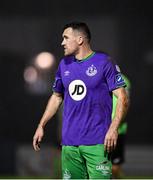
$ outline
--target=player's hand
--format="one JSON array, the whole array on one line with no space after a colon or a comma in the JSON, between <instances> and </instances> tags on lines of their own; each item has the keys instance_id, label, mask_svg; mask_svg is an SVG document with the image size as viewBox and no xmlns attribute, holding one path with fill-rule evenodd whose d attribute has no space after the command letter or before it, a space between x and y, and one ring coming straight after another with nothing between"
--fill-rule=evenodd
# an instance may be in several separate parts
<instances>
[{"instance_id":1,"label":"player's hand","mask_svg":"<svg viewBox=\"0 0 153 180\"><path fill-rule=\"evenodd\" d=\"M40 143L44 135L44 131L43 127L39 126L38 127L36 130L35 134L33 138L33 147L35 151L39 151L40 149Z\"/></svg>"},{"instance_id":2,"label":"player's hand","mask_svg":"<svg viewBox=\"0 0 153 180\"><path fill-rule=\"evenodd\" d=\"M115 149L117 143L118 133L116 129L110 127L106 134L104 142L104 146L106 151L110 153L112 151Z\"/></svg>"}]
</instances>

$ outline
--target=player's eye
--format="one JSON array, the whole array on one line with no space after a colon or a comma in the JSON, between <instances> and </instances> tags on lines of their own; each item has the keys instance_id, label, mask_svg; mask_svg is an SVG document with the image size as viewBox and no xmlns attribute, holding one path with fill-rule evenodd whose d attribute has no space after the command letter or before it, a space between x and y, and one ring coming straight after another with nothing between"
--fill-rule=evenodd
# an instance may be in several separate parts
<instances>
[{"instance_id":1,"label":"player's eye","mask_svg":"<svg viewBox=\"0 0 153 180\"><path fill-rule=\"evenodd\" d=\"M68 39L68 36L64 36L63 39Z\"/></svg>"}]
</instances>

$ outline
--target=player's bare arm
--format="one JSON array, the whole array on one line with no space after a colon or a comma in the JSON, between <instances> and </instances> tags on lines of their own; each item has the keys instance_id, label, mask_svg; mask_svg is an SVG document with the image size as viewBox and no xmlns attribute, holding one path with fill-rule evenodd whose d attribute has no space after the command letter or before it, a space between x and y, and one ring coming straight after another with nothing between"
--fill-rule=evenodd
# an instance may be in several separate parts
<instances>
[{"instance_id":1,"label":"player's bare arm","mask_svg":"<svg viewBox=\"0 0 153 180\"><path fill-rule=\"evenodd\" d=\"M44 135L44 128L47 122L54 116L61 104L63 99L61 94L57 93L54 92L51 97L50 97L44 113L40 121L40 123L39 123L33 138L33 146L35 151L41 150L40 149L40 143Z\"/></svg>"},{"instance_id":2,"label":"player's bare arm","mask_svg":"<svg viewBox=\"0 0 153 180\"><path fill-rule=\"evenodd\" d=\"M127 113L129 101L128 100L128 96L125 89L122 87L120 88L119 88L113 91L113 93L117 98L117 102L115 114L114 119L111 124L109 129L105 137L105 143L104 141L105 149L109 152L113 149L115 148L117 142L118 132L118 128L122 120L126 114Z\"/></svg>"}]
</instances>

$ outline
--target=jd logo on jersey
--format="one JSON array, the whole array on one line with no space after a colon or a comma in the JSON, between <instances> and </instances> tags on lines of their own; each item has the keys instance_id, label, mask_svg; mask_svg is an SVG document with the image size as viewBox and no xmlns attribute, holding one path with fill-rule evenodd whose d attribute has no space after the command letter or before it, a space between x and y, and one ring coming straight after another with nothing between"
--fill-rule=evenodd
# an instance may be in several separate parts
<instances>
[{"instance_id":1,"label":"jd logo on jersey","mask_svg":"<svg viewBox=\"0 0 153 180\"><path fill-rule=\"evenodd\" d=\"M74 92L73 90L72 95L76 94L77 95L81 95L84 91L84 86L82 85L75 85Z\"/></svg>"},{"instance_id":2,"label":"jd logo on jersey","mask_svg":"<svg viewBox=\"0 0 153 180\"><path fill-rule=\"evenodd\" d=\"M76 80L72 81L69 85L69 93L72 99L76 101L79 101L83 99L86 95L87 89L85 83L81 80Z\"/></svg>"}]
</instances>

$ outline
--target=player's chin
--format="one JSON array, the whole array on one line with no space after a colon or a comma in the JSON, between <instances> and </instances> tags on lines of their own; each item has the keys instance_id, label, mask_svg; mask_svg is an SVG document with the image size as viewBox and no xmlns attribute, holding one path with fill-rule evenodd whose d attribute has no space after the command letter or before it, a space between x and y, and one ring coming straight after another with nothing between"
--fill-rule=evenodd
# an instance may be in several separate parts
<instances>
[{"instance_id":1,"label":"player's chin","mask_svg":"<svg viewBox=\"0 0 153 180\"><path fill-rule=\"evenodd\" d=\"M64 55L67 56L72 55L72 53L66 50L64 50Z\"/></svg>"},{"instance_id":2,"label":"player's chin","mask_svg":"<svg viewBox=\"0 0 153 180\"><path fill-rule=\"evenodd\" d=\"M65 51L64 50L64 55L67 56L69 55L69 53Z\"/></svg>"}]
</instances>

